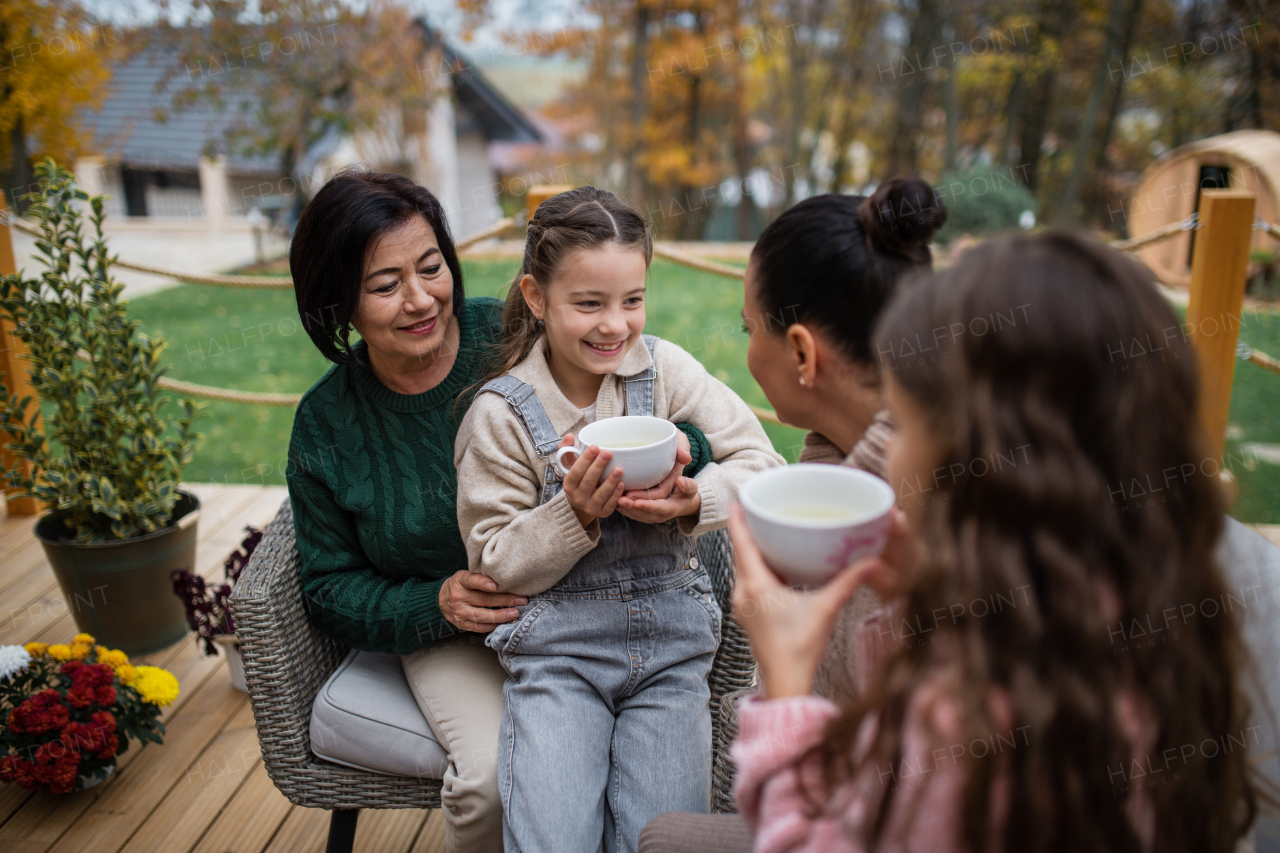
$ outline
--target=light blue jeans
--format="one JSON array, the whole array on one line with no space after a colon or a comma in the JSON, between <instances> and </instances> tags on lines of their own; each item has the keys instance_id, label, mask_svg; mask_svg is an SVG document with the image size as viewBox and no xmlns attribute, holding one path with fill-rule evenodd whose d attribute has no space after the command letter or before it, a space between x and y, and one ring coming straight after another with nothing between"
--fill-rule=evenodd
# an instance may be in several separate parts
<instances>
[{"instance_id":1,"label":"light blue jeans","mask_svg":"<svg viewBox=\"0 0 1280 853\"><path fill-rule=\"evenodd\" d=\"M711 774L711 726L707 678L720 640L721 615L705 571L695 566L643 577L626 577L600 584L567 588L564 581L526 604L520 619L497 627L487 638L510 675L503 689L506 708L500 729L498 780L504 811L503 828L505 853L600 853L602 836L607 853L634 853L642 828L653 818L667 811L708 812ZM572 580L581 563L564 580Z\"/></svg>"}]
</instances>

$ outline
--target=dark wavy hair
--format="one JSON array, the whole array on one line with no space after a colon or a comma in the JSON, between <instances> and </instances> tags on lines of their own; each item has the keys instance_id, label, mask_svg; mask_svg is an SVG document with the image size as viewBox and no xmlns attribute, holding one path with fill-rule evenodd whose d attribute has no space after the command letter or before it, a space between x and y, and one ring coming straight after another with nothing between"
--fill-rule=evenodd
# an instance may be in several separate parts
<instances>
[{"instance_id":1,"label":"dark wavy hair","mask_svg":"<svg viewBox=\"0 0 1280 853\"><path fill-rule=\"evenodd\" d=\"M633 247L643 254L647 269L652 259L652 237L642 217L613 193L586 184L553 196L540 203L527 225L526 241L521 266L509 288L502 315L504 338L494 367L484 381L507 373L527 357L539 337L544 334L542 325L533 315L519 287L524 274L530 274L541 287L547 287L566 258L573 251L612 243Z\"/></svg>"},{"instance_id":2,"label":"dark wavy hair","mask_svg":"<svg viewBox=\"0 0 1280 853\"><path fill-rule=\"evenodd\" d=\"M970 851L1137 851L1141 845L1125 812L1132 785L1155 807L1155 849L1167 853L1230 853L1272 790L1250 772L1246 748L1201 750L1204 741L1233 744L1248 730L1250 709L1241 685L1249 664L1234 609L1186 619L1184 604L1227 600L1228 590L1213 551L1223 527L1224 501L1196 414L1199 397L1196 356L1149 271L1120 253L1083 236L1050 232L999 238L969 249L952 269L906 281L877 327L875 341L883 372L926 416L947 474L923 503L918 517L924 557L909 576L903 625L930 625L944 612L945 643L904 643L893 650L878 685L834 720L817 748L829 787L860 773L901 767L905 710L925 684L944 684L960 713L955 743L970 744L1011 728L991 702L1003 693L1020 737L1000 754L968 760L960 844ZM1116 710L1123 696L1133 696L1155 743L1137 750ZM1135 626L1166 622L1172 607L1178 636L1153 648L1131 646ZM866 842L874 849L886 826L896 786L885 786L872 804ZM994 778L1007 773L1007 817L1000 837L990 837ZM1172 753L1177 766L1157 785L1129 780L1132 763L1167 762ZM1164 362L1129 360L1134 340L1164 345ZM1167 485L1166 502L1135 499L1134 481ZM860 758L854 757L856 731L873 714L878 726ZM970 608L977 600L1006 604Z\"/></svg>"},{"instance_id":3,"label":"dark wavy hair","mask_svg":"<svg viewBox=\"0 0 1280 853\"><path fill-rule=\"evenodd\" d=\"M758 299L766 317L788 318L820 329L851 360L874 364L870 340L877 318L892 296L899 278L910 270L932 264L928 243L947 218L947 210L931 186L916 178L897 177L882 183L870 197L829 194L810 197L787 209L764 230L751 252ZM772 334L783 334L789 322L766 323Z\"/></svg>"},{"instance_id":4,"label":"dark wavy hair","mask_svg":"<svg viewBox=\"0 0 1280 853\"><path fill-rule=\"evenodd\" d=\"M430 191L401 175L350 169L336 174L316 193L301 214L291 242L289 260L296 301L303 326L321 353L333 363L344 364L356 359L350 342L351 322L359 302L366 259L378 239L416 216L422 216L433 230L442 255L453 279L453 313L457 317L465 303L462 271L441 203Z\"/></svg>"}]
</instances>

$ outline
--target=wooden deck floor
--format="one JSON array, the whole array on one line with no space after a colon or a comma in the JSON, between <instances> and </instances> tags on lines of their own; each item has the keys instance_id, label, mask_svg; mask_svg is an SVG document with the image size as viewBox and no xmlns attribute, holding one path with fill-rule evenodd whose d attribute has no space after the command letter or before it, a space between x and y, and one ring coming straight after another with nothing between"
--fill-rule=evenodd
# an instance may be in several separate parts
<instances>
[{"instance_id":1,"label":"wooden deck floor","mask_svg":"<svg viewBox=\"0 0 1280 853\"><path fill-rule=\"evenodd\" d=\"M62 796L31 793L11 784L0 786L0 851L7 853L142 853L315 853L324 849L330 812L293 806L272 786L263 766L247 695L233 689L222 656L206 657L191 636L182 643L135 661L169 668L181 682L181 695L163 714L167 731L163 745L131 746L109 780L85 792ZM0 517L0 644L68 641L77 631L41 548L31 531L36 517ZM240 543L245 525L266 526L286 495L284 487L231 487L190 485L203 504L199 526L198 569L207 579L220 578L225 557ZM362 813L354 849L371 853L436 853L443 850L443 815L437 810L382 810Z\"/></svg>"}]
</instances>

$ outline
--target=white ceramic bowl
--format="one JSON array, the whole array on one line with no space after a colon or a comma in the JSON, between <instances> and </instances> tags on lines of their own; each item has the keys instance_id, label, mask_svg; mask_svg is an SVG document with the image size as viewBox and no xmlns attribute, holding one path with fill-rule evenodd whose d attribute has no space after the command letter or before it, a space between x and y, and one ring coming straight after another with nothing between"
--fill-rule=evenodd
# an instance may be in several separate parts
<instances>
[{"instance_id":1,"label":"white ceramic bowl","mask_svg":"<svg viewBox=\"0 0 1280 853\"><path fill-rule=\"evenodd\" d=\"M575 437L575 446L558 449L555 455L555 463L562 477L577 459L566 459L580 453L593 444L611 450L612 456L603 473L606 477L616 466L623 469L622 479L626 490L647 489L660 483L674 467L677 448L677 429L673 423L661 418L646 416L621 416L596 421L585 426Z\"/></svg>"},{"instance_id":2,"label":"white ceramic bowl","mask_svg":"<svg viewBox=\"0 0 1280 853\"><path fill-rule=\"evenodd\" d=\"M895 497L891 488L884 480L863 471L839 465L804 463L764 470L747 479L738 492L748 526L768 565L790 585L815 587L824 583L844 567L864 557L876 555L883 549L892 522Z\"/></svg>"}]
</instances>

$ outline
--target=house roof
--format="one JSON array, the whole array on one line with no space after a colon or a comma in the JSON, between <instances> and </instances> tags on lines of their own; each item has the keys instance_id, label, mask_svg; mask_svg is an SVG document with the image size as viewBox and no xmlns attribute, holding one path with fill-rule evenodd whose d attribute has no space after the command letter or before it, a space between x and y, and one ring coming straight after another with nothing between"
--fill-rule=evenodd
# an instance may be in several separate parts
<instances>
[{"instance_id":1,"label":"house roof","mask_svg":"<svg viewBox=\"0 0 1280 853\"><path fill-rule=\"evenodd\" d=\"M471 61L448 45L441 35L430 27L422 17L416 21L423 30L424 40L428 47L438 47L442 54L442 67L453 78L455 94L460 104L468 110L477 121L488 141L517 142L543 142L542 132L515 106L490 84Z\"/></svg>"},{"instance_id":2,"label":"house roof","mask_svg":"<svg viewBox=\"0 0 1280 853\"><path fill-rule=\"evenodd\" d=\"M222 109L203 98L177 112L170 108L175 95L187 88L199 86L205 73L230 73L225 69L202 63L196 68L180 69L177 49L153 44L115 67L108 97L99 111L84 113L83 121L95 138L98 153L132 168L194 170L205 153L225 153L229 173L274 173L279 167L276 156L252 156L226 151L226 132L239 118L241 112L232 105ZM461 107L458 126L463 130L473 120L488 141L541 142L543 134L487 81L472 64L453 50L421 20L426 44L439 46L453 82L455 95Z\"/></svg>"},{"instance_id":3,"label":"house roof","mask_svg":"<svg viewBox=\"0 0 1280 853\"><path fill-rule=\"evenodd\" d=\"M100 110L84 112L83 121L94 137L97 153L134 168L188 170L196 168L202 155L225 152L225 132L236 120L238 112L220 109L203 98L181 111L172 111L171 105L175 95L200 83L202 74L211 71L205 67L180 71L167 81L168 74L178 63L178 51L152 45L115 67L108 95ZM228 171L235 173L273 172L278 168L276 158L246 156L232 153L227 155Z\"/></svg>"}]
</instances>

